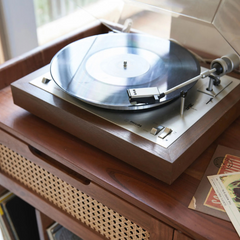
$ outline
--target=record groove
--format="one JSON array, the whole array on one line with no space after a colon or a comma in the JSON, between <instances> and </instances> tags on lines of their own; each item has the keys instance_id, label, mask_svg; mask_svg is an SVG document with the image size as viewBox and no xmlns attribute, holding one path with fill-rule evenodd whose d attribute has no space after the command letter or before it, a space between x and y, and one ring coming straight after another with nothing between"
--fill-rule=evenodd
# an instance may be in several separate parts
<instances>
[{"instance_id":1,"label":"record groove","mask_svg":"<svg viewBox=\"0 0 240 240\"><path fill-rule=\"evenodd\" d=\"M159 104L144 105L138 106L130 104L127 93L128 88L158 87L161 93L199 74L200 70L199 64L191 53L179 45L170 41L140 34L118 33L116 34L106 34L98 35L82 39L70 44L58 52L51 61L50 71L53 79L59 87L71 95L85 102L99 107L118 110L134 110L150 108L163 104L179 96L181 90L188 91L195 83L189 85L170 94L163 98Z\"/></svg>"}]
</instances>

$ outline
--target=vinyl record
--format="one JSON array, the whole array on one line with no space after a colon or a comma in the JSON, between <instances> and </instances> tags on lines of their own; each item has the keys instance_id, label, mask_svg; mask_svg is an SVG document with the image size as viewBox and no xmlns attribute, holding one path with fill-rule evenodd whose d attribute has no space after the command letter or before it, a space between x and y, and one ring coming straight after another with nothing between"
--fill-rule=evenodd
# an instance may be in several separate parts
<instances>
[{"instance_id":1,"label":"vinyl record","mask_svg":"<svg viewBox=\"0 0 240 240\"><path fill-rule=\"evenodd\" d=\"M157 104L139 105L131 105L128 98L127 89L134 88L157 87L161 93L192 78L200 73L200 67L194 56L188 50L173 42L166 40L141 34L121 33L111 33L107 34L98 35L82 39L70 44L58 52L51 61L50 69L52 77L56 84L70 95L90 104L104 108L119 110L135 110L149 108L169 102L179 96L181 90L188 91L195 83L190 84L166 96Z\"/></svg>"}]
</instances>

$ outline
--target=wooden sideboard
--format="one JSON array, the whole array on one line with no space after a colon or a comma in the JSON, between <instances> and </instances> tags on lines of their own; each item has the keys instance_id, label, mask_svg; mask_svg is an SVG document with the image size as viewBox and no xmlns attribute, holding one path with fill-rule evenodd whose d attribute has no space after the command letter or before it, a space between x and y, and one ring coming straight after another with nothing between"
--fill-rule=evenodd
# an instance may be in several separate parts
<instances>
[{"instance_id":1,"label":"wooden sideboard","mask_svg":"<svg viewBox=\"0 0 240 240\"><path fill-rule=\"evenodd\" d=\"M63 131L13 104L11 89L9 85L14 81L32 72L49 63L54 54L65 45L77 39L106 31L104 26L96 24L90 27L55 42L50 45L38 48L29 53L0 65L0 154L1 158L0 173L0 185L14 193L35 207L40 233L41 240L47 240L45 229L53 220L58 222L85 240L110 239L190 240L195 239L223 240L228 239L234 240L239 238L231 223L187 208L198 186L206 168L216 148L219 144L236 149L240 149L240 118L233 122L227 130L211 144L191 166L171 185L166 184L134 168L112 156Z\"/></svg>"}]
</instances>

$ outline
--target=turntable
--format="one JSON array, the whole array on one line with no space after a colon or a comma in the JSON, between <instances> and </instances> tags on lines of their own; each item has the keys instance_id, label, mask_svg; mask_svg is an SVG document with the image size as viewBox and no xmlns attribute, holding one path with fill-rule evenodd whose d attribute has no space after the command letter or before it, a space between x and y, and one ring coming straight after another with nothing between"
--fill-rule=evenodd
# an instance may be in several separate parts
<instances>
[{"instance_id":1,"label":"turntable","mask_svg":"<svg viewBox=\"0 0 240 240\"><path fill-rule=\"evenodd\" d=\"M169 184L170 184L239 116L240 110L239 80L226 75L238 68L240 62L238 54L233 50L221 57L216 57L207 68L202 67L194 55L184 47L170 40L140 32L135 29L130 30L135 22L127 20L119 33L119 23L114 25L104 21L111 29L110 33L102 34L82 39L68 45L56 54L49 65L23 78L12 84L13 99L15 103L41 118L99 148L129 164ZM169 16L169 11L158 6L152 1L146 6L142 0L137 9L144 7L144 13L156 16L163 14ZM213 7L219 10L214 19L214 28L218 28L218 20L221 16L222 7L226 8L226 1L221 2L217 1ZM177 13L178 18L189 19L197 24L192 12L190 18L175 12L170 14L173 19ZM124 7L128 2L128 8L136 5L136 1L126 1ZM221 25L221 33L226 29Z\"/></svg>"}]
</instances>

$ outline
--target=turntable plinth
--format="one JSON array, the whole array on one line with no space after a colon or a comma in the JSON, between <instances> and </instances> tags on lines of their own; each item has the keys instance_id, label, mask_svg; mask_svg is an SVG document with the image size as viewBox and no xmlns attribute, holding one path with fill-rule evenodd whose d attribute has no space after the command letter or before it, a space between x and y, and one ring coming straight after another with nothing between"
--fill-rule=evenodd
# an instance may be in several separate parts
<instances>
[{"instance_id":1,"label":"turntable plinth","mask_svg":"<svg viewBox=\"0 0 240 240\"><path fill-rule=\"evenodd\" d=\"M168 147L166 148L147 140L127 130L72 104L30 84L29 82L34 79L40 77L49 72L49 65L23 78L12 84L12 90L14 103L18 105L39 117L85 141L135 167L169 184L176 180L183 171L216 139L240 114L240 97L239 93L240 89L239 85L233 90L222 100L208 112Z\"/></svg>"}]
</instances>

